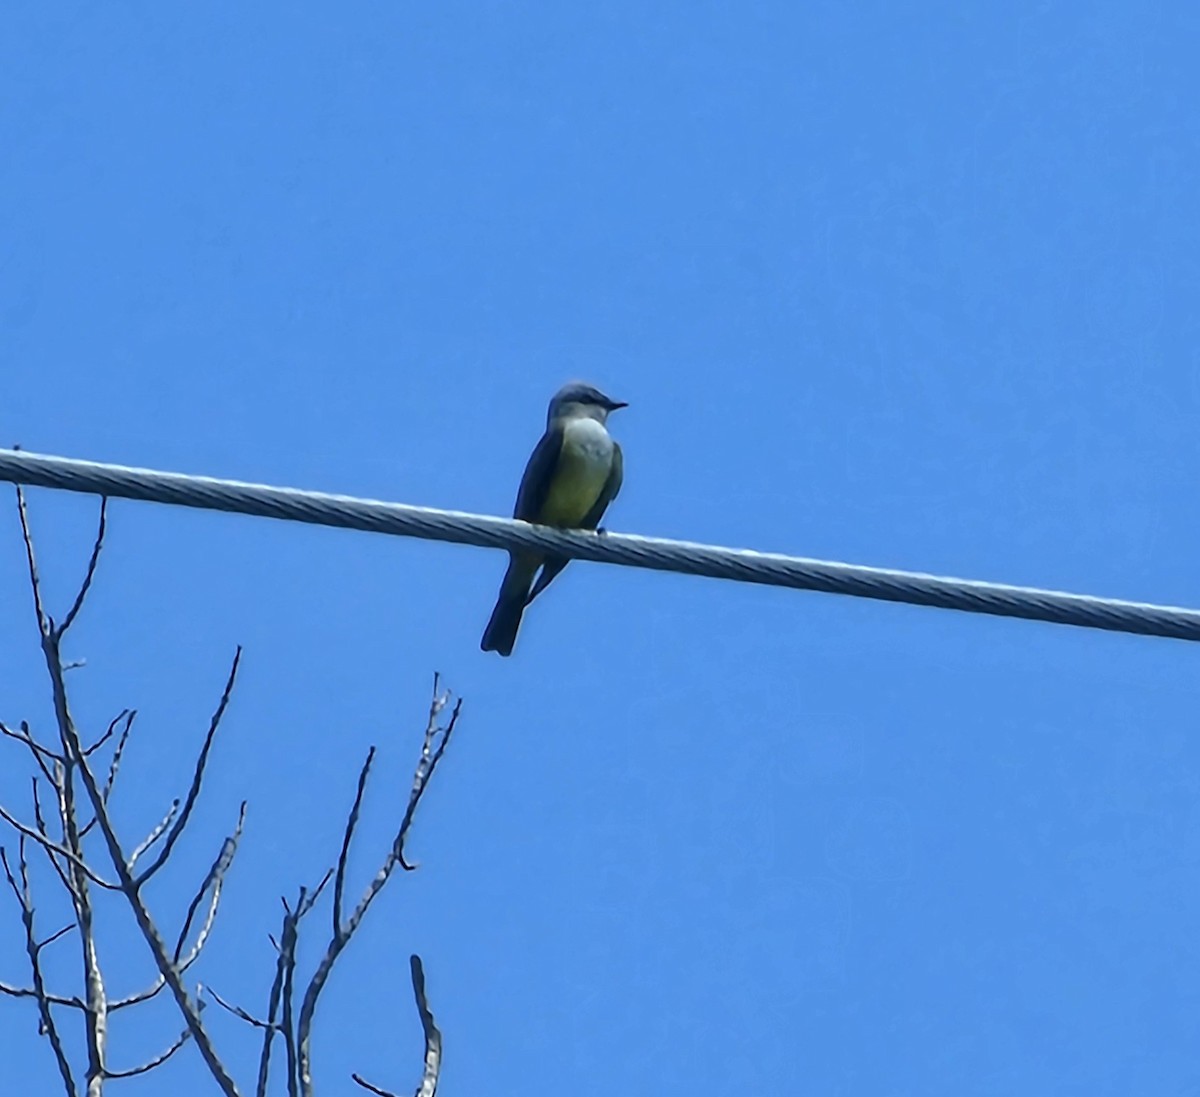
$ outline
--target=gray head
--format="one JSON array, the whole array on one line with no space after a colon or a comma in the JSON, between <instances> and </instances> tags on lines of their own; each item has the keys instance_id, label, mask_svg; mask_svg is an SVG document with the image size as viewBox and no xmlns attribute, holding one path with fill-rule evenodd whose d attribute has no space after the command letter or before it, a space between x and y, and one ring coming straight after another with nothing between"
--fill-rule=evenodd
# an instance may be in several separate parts
<instances>
[{"instance_id":1,"label":"gray head","mask_svg":"<svg viewBox=\"0 0 1200 1097\"><path fill-rule=\"evenodd\" d=\"M548 423L561 418L589 417L604 423L611 411L628 406L625 402L614 401L592 385L580 382L570 382L562 387L551 400L547 418Z\"/></svg>"}]
</instances>

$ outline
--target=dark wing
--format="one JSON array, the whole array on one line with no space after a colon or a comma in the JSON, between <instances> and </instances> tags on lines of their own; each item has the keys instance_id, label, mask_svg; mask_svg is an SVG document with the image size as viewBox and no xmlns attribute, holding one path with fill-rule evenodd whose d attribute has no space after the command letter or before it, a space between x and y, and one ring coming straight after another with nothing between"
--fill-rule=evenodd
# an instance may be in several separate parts
<instances>
[{"instance_id":1,"label":"dark wing","mask_svg":"<svg viewBox=\"0 0 1200 1097\"><path fill-rule=\"evenodd\" d=\"M619 492L623 481L623 457L619 445L614 442L613 457L609 475L604 487L592 508L582 521L580 529L595 530L606 509ZM545 561L540 573L526 599L526 606L564 569L568 562L567 558L555 557Z\"/></svg>"},{"instance_id":2,"label":"dark wing","mask_svg":"<svg viewBox=\"0 0 1200 1097\"><path fill-rule=\"evenodd\" d=\"M528 462L521 481L513 514L515 518L530 522L538 522L561 454L563 433L561 426L555 426L547 430L536 446Z\"/></svg>"}]
</instances>

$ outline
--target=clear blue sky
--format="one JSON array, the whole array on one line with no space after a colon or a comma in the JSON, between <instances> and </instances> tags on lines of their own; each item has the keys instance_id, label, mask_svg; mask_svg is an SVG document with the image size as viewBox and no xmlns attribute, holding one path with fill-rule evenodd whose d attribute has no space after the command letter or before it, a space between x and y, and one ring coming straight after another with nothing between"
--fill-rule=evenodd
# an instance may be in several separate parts
<instances>
[{"instance_id":1,"label":"clear blue sky","mask_svg":"<svg viewBox=\"0 0 1200 1097\"><path fill-rule=\"evenodd\" d=\"M1200 606L1195 436L1200 403L1199 15L1186 4L437 2L355 4L8 4L0 25L1 441L42 452L506 514L553 390L581 376L631 404L612 421L626 454L626 488L606 523L613 529L1168 603ZM315 1054L324 1089L345 1093L352 1068L400 1092L415 1083L421 1050L406 957L419 950L446 1039L445 1094L1170 1094L1200 1092L1200 744L1194 646L575 563L531 612L512 660L477 650L504 561L494 552L119 502L95 596L70 645L79 718L95 730L126 704L142 712L117 812L132 842L182 785L236 643L247 655L184 866L152 896L168 925L245 795L249 827L201 979L252 1009L265 1001L281 894L317 880L334 853L362 754L380 745L353 892L368 878L404 799L434 669L467 700L460 732L410 847L423 866L389 890L329 987ZM48 717L13 507L0 505L0 718ZM31 499L50 595L61 608L87 556L94 502L37 491ZM28 1008L0 1001L8 1087L49 1093L57 1082ZM111 1059L118 1068L169 1042L179 1025L166 1010L144 1026L113 1026ZM192 1050L133 1095L211 1091ZM0 979L24 974L13 906L0 905ZM213 1008L209 1023L247 1086L248 1036ZM9 745L0 774L3 799L28 814L23 758ZM143 981L132 944L107 957L116 994ZM54 946L65 979L77 946Z\"/></svg>"}]
</instances>

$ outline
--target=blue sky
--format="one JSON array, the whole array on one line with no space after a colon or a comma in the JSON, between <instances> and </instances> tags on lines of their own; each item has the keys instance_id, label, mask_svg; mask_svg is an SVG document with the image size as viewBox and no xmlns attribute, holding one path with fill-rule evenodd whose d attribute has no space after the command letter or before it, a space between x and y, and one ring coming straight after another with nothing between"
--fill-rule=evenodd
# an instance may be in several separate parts
<instances>
[{"instance_id":1,"label":"blue sky","mask_svg":"<svg viewBox=\"0 0 1200 1097\"><path fill-rule=\"evenodd\" d=\"M611 421L626 453L626 487L606 522L611 529L1184 605L1200 605L1195 489L1200 273L1198 14L1188 5L977 3L442 3L7 5L0 35L1 441L40 452L505 514L553 390L581 376L631 404ZM400 1092L415 1084L421 1052L406 957L420 951L446 1041L443 1093L1178 1094L1200 1092L1200 796L1194 651L1189 645L574 563L532 610L510 661L476 647L504 566L500 553L118 502L95 594L70 643L78 718L97 730L125 705L141 713L115 810L132 843L182 787L236 643L247 651L204 801L178 870L151 897L170 925L245 796L248 829L200 979L253 1010L266 1001L279 896L318 879L334 854L362 755L379 745L353 890L367 882L405 799L434 669L466 700L459 736L418 822L410 850L423 866L388 890L328 988L315 1051L324 1089L343 1088L352 1069ZM0 719L49 717L13 507L0 507ZM30 493L49 596L62 607L90 547L92 500ZM56 1078L30 1009L0 1001L13 1092L51 1092ZM111 1032L116 1069L169 1043L179 1025L167 1009ZM114 994L141 985L148 970L114 907L107 964ZM192 1050L130 1094L211 1092ZM246 1090L252 1039L215 1009L206 1016ZM22 978L21 939L7 894L0 915L0 978ZM3 801L27 814L25 762L10 744L0 774ZM77 956L69 938L53 947L64 986ZM58 928L49 881L41 880L46 927Z\"/></svg>"}]
</instances>

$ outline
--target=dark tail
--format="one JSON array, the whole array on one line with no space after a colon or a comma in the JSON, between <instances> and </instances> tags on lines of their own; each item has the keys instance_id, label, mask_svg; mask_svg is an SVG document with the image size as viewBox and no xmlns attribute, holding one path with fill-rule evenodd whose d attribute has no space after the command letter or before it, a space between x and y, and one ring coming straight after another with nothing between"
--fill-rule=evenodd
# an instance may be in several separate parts
<instances>
[{"instance_id":1,"label":"dark tail","mask_svg":"<svg viewBox=\"0 0 1200 1097\"><path fill-rule=\"evenodd\" d=\"M481 640L481 649L485 651L495 650L502 656L509 656L513 649L526 603L530 585L539 562L522 557L513 557L505 574L496 603Z\"/></svg>"}]
</instances>

